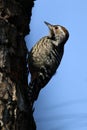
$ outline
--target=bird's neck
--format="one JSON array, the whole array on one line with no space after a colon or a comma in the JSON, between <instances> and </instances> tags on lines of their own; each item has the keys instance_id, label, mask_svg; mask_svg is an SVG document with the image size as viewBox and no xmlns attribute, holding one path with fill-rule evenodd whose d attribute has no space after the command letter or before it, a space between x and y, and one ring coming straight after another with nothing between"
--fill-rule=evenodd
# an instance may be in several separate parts
<instances>
[{"instance_id":1,"label":"bird's neck","mask_svg":"<svg viewBox=\"0 0 87 130\"><path fill-rule=\"evenodd\" d=\"M62 46L62 40L59 36L59 38L56 38L52 41L55 46L59 46L61 44Z\"/></svg>"}]
</instances>

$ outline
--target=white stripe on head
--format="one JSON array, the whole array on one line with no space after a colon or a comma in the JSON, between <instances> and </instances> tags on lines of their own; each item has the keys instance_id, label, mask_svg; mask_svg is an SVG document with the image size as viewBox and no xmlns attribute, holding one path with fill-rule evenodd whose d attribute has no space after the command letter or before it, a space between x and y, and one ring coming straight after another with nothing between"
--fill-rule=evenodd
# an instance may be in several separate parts
<instances>
[{"instance_id":1,"label":"white stripe on head","mask_svg":"<svg viewBox=\"0 0 87 130\"><path fill-rule=\"evenodd\" d=\"M61 31L63 35L66 35L61 26L59 26L59 30Z\"/></svg>"}]
</instances>

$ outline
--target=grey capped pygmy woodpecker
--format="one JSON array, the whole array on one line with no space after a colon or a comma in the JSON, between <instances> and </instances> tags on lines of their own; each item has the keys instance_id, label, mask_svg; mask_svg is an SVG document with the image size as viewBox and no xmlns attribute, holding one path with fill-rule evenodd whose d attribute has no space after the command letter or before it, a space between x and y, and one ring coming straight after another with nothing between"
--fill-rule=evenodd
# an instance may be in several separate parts
<instances>
[{"instance_id":1,"label":"grey capped pygmy woodpecker","mask_svg":"<svg viewBox=\"0 0 87 130\"><path fill-rule=\"evenodd\" d=\"M34 98L32 99L35 100L36 100L38 96L40 89L46 86L46 85L55 73L61 61L64 51L64 46L69 37L69 33L67 29L64 27L60 25L53 25L47 22L44 23L48 26L49 30L49 32L50 32L48 36L42 37L34 46L30 51L29 53L28 60L29 70L31 74L31 80L29 86L29 96Z\"/></svg>"}]
</instances>

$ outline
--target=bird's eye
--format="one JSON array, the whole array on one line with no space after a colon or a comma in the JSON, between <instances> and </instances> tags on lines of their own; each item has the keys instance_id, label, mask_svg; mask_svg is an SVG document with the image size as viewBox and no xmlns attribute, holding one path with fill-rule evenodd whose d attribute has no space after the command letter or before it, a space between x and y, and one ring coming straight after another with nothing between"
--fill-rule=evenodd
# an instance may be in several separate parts
<instances>
[{"instance_id":1,"label":"bird's eye","mask_svg":"<svg viewBox=\"0 0 87 130\"><path fill-rule=\"evenodd\" d=\"M57 25L56 27L55 25L55 29L58 29Z\"/></svg>"}]
</instances>

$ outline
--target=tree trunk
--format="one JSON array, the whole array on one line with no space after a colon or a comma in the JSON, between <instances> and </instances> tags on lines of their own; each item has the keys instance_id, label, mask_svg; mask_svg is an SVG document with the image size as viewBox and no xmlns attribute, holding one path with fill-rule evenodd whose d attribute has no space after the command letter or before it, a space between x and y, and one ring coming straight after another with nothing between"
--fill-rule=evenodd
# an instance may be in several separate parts
<instances>
[{"instance_id":1,"label":"tree trunk","mask_svg":"<svg viewBox=\"0 0 87 130\"><path fill-rule=\"evenodd\" d=\"M28 98L28 73L26 57L27 57L27 50L26 45L24 39L25 35L29 33L29 25L31 14L31 10L34 4L34 0L0 0L0 130L36 130L36 127L33 116L33 112L31 104Z\"/></svg>"}]
</instances>

